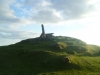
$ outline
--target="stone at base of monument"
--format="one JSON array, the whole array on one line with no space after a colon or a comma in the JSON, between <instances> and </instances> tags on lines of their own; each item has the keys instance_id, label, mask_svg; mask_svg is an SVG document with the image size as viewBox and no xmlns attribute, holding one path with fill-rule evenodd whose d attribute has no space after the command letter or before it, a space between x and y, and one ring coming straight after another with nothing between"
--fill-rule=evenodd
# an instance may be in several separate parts
<instances>
[{"instance_id":1,"label":"stone at base of monument","mask_svg":"<svg viewBox=\"0 0 100 75\"><path fill-rule=\"evenodd\" d=\"M45 35L47 36L45 37L49 37L48 38L53 36L54 33L49 33Z\"/></svg>"}]
</instances>

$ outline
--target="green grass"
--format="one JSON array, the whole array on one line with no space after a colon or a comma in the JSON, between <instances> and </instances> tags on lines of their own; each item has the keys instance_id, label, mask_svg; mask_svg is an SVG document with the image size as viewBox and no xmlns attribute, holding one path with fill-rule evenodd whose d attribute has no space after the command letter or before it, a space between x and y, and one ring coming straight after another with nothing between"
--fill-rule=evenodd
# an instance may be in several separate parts
<instances>
[{"instance_id":1,"label":"green grass","mask_svg":"<svg viewBox=\"0 0 100 75\"><path fill-rule=\"evenodd\" d=\"M0 75L100 75L100 71L99 73L100 67L100 47L98 46L93 45L89 45L82 41L78 39L69 37L61 36L55 36L50 39L52 40L41 41L37 38L31 39L22 40L22 41L15 44L14 44L7 46L1 46L0 49ZM70 57L71 63L63 62L63 58L65 58L66 57ZM55 46L55 43L59 45L56 46L60 46L64 45L64 47L63 49L59 49L55 47L52 47L51 44Z\"/></svg>"}]
</instances>

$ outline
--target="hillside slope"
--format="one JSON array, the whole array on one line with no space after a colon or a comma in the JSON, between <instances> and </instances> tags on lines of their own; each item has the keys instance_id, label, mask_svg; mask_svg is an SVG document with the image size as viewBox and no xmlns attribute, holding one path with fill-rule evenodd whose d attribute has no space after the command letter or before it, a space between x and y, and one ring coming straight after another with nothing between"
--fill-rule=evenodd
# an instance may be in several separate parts
<instances>
[{"instance_id":1,"label":"hillside slope","mask_svg":"<svg viewBox=\"0 0 100 75\"><path fill-rule=\"evenodd\" d=\"M66 74L70 75L74 74L73 75L91 74L95 75L99 74L100 65L100 47L98 46L93 45L89 45L82 41L78 39L70 37L62 36L55 36L51 38L50 38L47 40L41 40L38 38L34 38L23 40L15 44L7 46L1 46L0 49L0 75L62 75Z\"/></svg>"}]
</instances>

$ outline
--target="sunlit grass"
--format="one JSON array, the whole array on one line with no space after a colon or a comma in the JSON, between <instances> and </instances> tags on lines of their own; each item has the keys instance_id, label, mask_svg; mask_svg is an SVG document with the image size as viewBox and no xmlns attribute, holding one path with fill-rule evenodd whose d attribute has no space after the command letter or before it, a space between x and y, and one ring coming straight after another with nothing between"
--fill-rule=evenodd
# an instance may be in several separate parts
<instances>
[{"instance_id":1,"label":"sunlit grass","mask_svg":"<svg viewBox=\"0 0 100 75\"><path fill-rule=\"evenodd\" d=\"M0 75L95 75L100 74L99 69L100 71L100 47L98 46L93 45L89 45L82 41L74 38L69 37L57 36L55 37L54 37L50 40L43 41L39 40L36 39L38 38L33 39L32 38L30 42L30 39L24 40L18 43L12 45L6 46L4 46L0 47ZM62 62L64 57L70 57L71 63L64 63ZM61 43L57 45L58 46L60 46L64 45L64 47L63 49L59 49L53 46L56 46L55 44L59 43ZM53 45L52 47L51 44Z\"/></svg>"}]
</instances>

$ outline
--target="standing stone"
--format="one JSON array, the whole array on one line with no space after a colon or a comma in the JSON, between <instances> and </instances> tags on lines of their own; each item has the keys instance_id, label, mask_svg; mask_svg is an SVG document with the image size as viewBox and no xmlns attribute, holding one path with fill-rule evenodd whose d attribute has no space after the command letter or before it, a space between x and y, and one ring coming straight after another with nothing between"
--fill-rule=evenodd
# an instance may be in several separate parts
<instances>
[{"instance_id":1,"label":"standing stone","mask_svg":"<svg viewBox=\"0 0 100 75\"><path fill-rule=\"evenodd\" d=\"M40 38L44 39L45 37L46 39L46 36L43 24L41 25L42 27L42 32L40 36Z\"/></svg>"}]
</instances>

